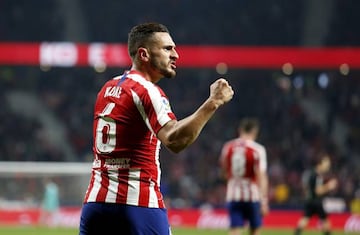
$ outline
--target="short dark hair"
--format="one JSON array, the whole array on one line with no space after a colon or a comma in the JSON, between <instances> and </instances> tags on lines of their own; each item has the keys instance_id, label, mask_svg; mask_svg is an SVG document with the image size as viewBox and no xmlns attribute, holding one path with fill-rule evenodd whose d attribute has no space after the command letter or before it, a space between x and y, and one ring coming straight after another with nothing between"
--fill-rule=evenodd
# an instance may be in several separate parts
<instances>
[{"instance_id":1,"label":"short dark hair","mask_svg":"<svg viewBox=\"0 0 360 235\"><path fill-rule=\"evenodd\" d=\"M239 128L240 130L246 132L244 133L248 133L254 130L255 129L259 130L260 126L259 121L257 118L247 117L249 118L245 118L241 119L239 126Z\"/></svg>"},{"instance_id":2,"label":"short dark hair","mask_svg":"<svg viewBox=\"0 0 360 235\"><path fill-rule=\"evenodd\" d=\"M149 41L155 32L164 32L169 33L169 31L165 25L159 23L153 22L148 22L150 23L145 23L134 26L131 30L128 35L128 52L131 58L134 58L136 54L139 47L144 47Z\"/></svg>"}]
</instances>

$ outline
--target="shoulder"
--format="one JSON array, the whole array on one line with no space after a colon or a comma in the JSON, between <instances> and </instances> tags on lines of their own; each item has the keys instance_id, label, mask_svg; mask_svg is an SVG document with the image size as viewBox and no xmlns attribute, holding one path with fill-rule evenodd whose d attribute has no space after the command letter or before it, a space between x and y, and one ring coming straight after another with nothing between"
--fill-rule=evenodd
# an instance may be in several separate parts
<instances>
[{"instance_id":1,"label":"shoulder","mask_svg":"<svg viewBox=\"0 0 360 235\"><path fill-rule=\"evenodd\" d=\"M159 89L159 87L158 86L141 75L136 73L131 73L127 75L127 78L131 79L133 81L139 85L140 85L147 89Z\"/></svg>"},{"instance_id":2,"label":"shoulder","mask_svg":"<svg viewBox=\"0 0 360 235\"><path fill-rule=\"evenodd\" d=\"M131 83L132 85L129 84L134 91L139 92L143 92L149 95L150 96L166 96L163 90L157 85L150 81L149 81L142 76L138 74L129 74L127 77L133 82Z\"/></svg>"},{"instance_id":3,"label":"shoulder","mask_svg":"<svg viewBox=\"0 0 360 235\"><path fill-rule=\"evenodd\" d=\"M260 142L252 141L253 146L255 146L257 148L261 149L265 149L265 146L259 143Z\"/></svg>"},{"instance_id":4,"label":"shoulder","mask_svg":"<svg viewBox=\"0 0 360 235\"><path fill-rule=\"evenodd\" d=\"M239 139L237 138L233 139L231 139L226 141L223 145L223 148L230 148L235 146L239 144Z\"/></svg>"},{"instance_id":5,"label":"shoulder","mask_svg":"<svg viewBox=\"0 0 360 235\"><path fill-rule=\"evenodd\" d=\"M223 158L230 153L235 146L236 145L235 142L236 144L236 139L231 139L223 143L223 145L221 151L221 158Z\"/></svg>"},{"instance_id":6,"label":"shoulder","mask_svg":"<svg viewBox=\"0 0 360 235\"><path fill-rule=\"evenodd\" d=\"M253 141L249 140L248 142L247 140L247 146L252 149L253 149L261 154L265 154L266 150L264 146L264 145L261 144L255 141Z\"/></svg>"}]
</instances>

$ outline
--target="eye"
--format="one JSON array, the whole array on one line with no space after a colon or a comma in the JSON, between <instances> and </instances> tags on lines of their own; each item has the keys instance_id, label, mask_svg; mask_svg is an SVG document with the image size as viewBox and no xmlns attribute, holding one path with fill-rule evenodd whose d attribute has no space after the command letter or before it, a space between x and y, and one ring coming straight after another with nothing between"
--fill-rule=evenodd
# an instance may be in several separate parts
<instances>
[{"instance_id":1,"label":"eye","mask_svg":"<svg viewBox=\"0 0 360 235\"><path fill-rule=\"evenodd\" d=\"M170 51L174 49L174 47L172 46L166 46L164 49L168 51Z\"/></svg>"}]
</instances>

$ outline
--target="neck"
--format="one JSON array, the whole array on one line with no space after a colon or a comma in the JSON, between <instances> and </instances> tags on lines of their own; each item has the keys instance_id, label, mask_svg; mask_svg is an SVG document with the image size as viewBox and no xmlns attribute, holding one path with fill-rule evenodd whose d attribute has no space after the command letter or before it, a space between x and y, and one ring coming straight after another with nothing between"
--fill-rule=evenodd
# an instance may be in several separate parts
<instances>
[{"instance_id":1,"label":"neck","mask_svg":"<svg viewBox=\"0 0 360 235\"><path fill-rule=\"evenodd\" d=\"M142 74L145 79L152 82L152 83L156 83L162 78L157 75L157 74L150 72L152 71L148 69L143 66L138 66L134 64L133 64L131 68L131 71L136 71Z\"/></svg>"},{"instance_id":2,"label":"neck","mask_svg":"<svg viewBox=\"0 0 360 235\"><path fill-rule=\"evenodd\" d=\"M249 134L242 134L241 133L240 138L247 140L254 140L255 139L253 135Z\"/></svg>"}]
</instances>

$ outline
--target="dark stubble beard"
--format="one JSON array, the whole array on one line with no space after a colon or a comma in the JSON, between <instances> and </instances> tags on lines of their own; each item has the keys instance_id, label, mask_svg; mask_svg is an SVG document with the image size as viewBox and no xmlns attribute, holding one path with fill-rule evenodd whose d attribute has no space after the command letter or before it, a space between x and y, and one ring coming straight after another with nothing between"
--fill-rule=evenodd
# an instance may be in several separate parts
<instances>
[{"instance_id":1,"label":"dark stubble beard","mask_svg":"<svg viewBox=\"0 0 360 235\"><path fill-rule=\"evenodd\" d=\"M165 78L174 78L176 75L176 71L171 69L168 69L168 65L164 64L157 60L151 60L151 66L155 69L159 71Z\"/></svg>"}]
</instances>

